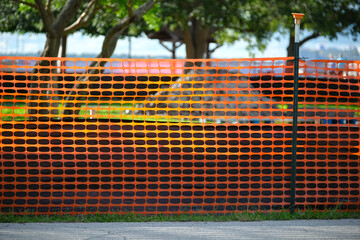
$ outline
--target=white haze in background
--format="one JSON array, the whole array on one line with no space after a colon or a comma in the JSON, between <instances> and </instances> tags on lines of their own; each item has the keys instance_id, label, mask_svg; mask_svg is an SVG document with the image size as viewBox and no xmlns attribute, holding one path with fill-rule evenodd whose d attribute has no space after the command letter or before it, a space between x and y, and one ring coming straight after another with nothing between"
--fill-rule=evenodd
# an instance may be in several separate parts
<instances>
[{"instance_id":1,"label":"white haze in background","mask_svg":"<svg viewBox=\"0 0 360 240\"><path fill-rule=\"evenodd\" d=\"M45 34L26 34L22 35L6 33L0 33L0 55L34 54L39 55L44 47L45 41ZM84 36L79 33L75 33L68 38L68 46L67 53L77 55L86 54L90 54L95 57L100 51L102 43L104 37L94 37ZM149 39L145 36L137 38L131 38L131 55L136 57L155 58L159 56L171 56L171 54L155 40ZM304 44L302 48L318 51L327 48L335 48L343 50L348 49L357 49L360 53L360 39L353 41L351 37L340 36L337 40L331 41L323 37L319 37ZM218 49L213 53L212 58L246 58L251 56L246 49L247 44L243 41L238 41L231 45L226 45ZM278 35L269 42L265 52L254 51L255 57L286 57L287 37ZM127 56L129 49L129 43L128 38L119 40L114 54L119 55L123 54ZM176 52L177 58L185 58L185 47L183 44Z\"/></svg>"}]
</instances>

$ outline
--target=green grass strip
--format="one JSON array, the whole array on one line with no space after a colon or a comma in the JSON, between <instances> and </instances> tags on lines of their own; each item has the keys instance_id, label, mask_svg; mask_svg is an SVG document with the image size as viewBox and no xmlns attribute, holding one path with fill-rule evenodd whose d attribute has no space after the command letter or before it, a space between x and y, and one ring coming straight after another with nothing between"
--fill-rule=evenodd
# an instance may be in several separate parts
<instances>
[{"instance_id":1,"label":"green grass strip","mask_svg":"<svg viewBox=\"0 0 360 240\"><path fill-rule=\"evenodd\" d=\"M133 104L133 103L90 103L82 105L82 109L80 109L78 117L81 118L88 118L94 117L100 119L110 119L133 120L153 122L172 123L190 123L191 121L194 123L200 123L204 121L206 123L214 123L214 120L205 118L206 119L193 119L193 120L181 118L171 117L173 118L156 118L149 116L143 117L140 115L133 115L131 112L129 113L124 112L127 110L133 111L134 110L142 109L141 107L137 107L138 103ZM355 111L359 110L359 106L355 105L338 105L331 104L327 105L323 104L305 104L299 104L299 109L316 109L314 108L325 110L325 109L332 110L350 110ZM11 108L0 108L0 114L6 114L0 118L4 121L25 121L25 117L21 116L26 113L26 109L18 108L13 109ZM13 107L15 103L11 102L3 102L3 107ZM288 104L277 104L278 109L288 109ZM25 102L17 102L14 107L24 107L26 106ZM355 112L354 117L358 117L360 112ZM5 115L16 114L20 116L7 116ZM90 110L95 110L93 117ZM282 125L282 120L281 122L274 122ZM59 104L58 108L61 109L61 104ZM107 109L100 109L105 108Z\"/></svg>"},{"instance_id":2,"label":"green grass strip","mask_svg":"<svg viewBox=\"0 0 360 240\"><path fill-rule=\"evenodd\" d=\"M359 106L355 105L346 105L342 104L338 105L332 104L324 105L326 104L309 104L303 105L305 104L299 104L298 107L300 109L305 109L303 108L310 109L316 109L314 108L325 110L323 109L335 110L339 109L340 110L359 110ZM289 105L287 104L282 104L284 105L278 104L277 103L277 107L280 109L289 109Z\"/></svg>"},{"instance_id":3,"label":"green grass strip","mask_svg":"<svg viewBox=\"0 0 360 240\"><path fill-rule=\"evenodd\" d=\"M8 214L0 214L0 222L5 223L29 223L62 222L187 222L191 221L198 222L215 222L238 221L255 221L278 220L318 219L360 219L360 211L352 211L348 212L340 211L336 210L318 211L314 210L298 211L291 215L288 211L270 212L236 212L229 214L194 214L190 215L185 213L177 215L146 215L130 213L97 214L79 215L60 214L50 215L33 215L29 213L24 215Z\"/></svg>"}]
</instances>

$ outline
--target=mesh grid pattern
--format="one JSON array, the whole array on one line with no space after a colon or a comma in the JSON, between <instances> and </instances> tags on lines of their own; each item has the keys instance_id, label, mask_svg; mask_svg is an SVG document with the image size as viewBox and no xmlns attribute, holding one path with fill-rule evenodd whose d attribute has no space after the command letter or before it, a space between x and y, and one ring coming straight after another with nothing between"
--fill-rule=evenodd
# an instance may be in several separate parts
<instances>
[{"instance_id":1,"label":"mesh grid pattern","mask_svg":"<svg viewBox=\"0 0 360 240\"><path fill-rule=\"evenodd\" d=\"M283 58L212 60L145 60L9 57L1 57L1 99L1 180L0 191L1 211L48 213L64 212L73 214L82 213L132 212L145 214L172 213L225 213L247 210L280 210L289 205L291 160L293 72L293 58ZM296 203L301 208L311 206L322 210L340 204L343 210L359 209L359 61L309 61L300 63L300 74L297 182Z\"/></svg>"}]
</instances>

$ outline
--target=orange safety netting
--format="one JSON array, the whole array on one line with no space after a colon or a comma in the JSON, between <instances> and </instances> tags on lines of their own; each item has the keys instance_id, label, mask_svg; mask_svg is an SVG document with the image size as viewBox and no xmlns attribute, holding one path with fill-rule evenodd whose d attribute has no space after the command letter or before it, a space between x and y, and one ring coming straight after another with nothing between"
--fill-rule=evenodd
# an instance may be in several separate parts
<instances>
[{"instance_id":1,"label":"orange safety netting","mask_svg":"<svg viewBox=\"0 0 360 240\"><path fill-rule=\"evenodd\" d=\"M173 213L226 213L245 210L280 210L289 206L292 128L293 58L190 60L44 58L32 57L0 57L0 79L1 188L0 192L1 212L33 212L37 214L62 212L74 214L85 213L135 212L144 214ZM337 206L345 210L360 209L359 182L359 118L360 106L359 61L318 61L300 62L299 113L296 204L301 208L311 207L321 209Z\"/></svg>"}]
</instances>

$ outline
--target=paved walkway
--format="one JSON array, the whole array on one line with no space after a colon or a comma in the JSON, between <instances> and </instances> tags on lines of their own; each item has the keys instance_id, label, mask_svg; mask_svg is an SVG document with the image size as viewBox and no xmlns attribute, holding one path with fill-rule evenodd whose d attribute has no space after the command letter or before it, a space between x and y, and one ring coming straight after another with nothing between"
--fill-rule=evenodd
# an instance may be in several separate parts
<instances>
[{"instance_id":1,"label":"paved walkway","mask_svg":"<svg viewBox=\"0 0 360 240\"><path fill-rule=\"evenodd\" d=\"M344 220L304 220L282 221L244 222L224 222L220 223L212 222L161 222L139 223L36 223L16 224L0 223L0 240L15 239L38 240L47 239L55 240L88 239L118 239L122 240L141 239L194 239L198 240L217 239L301 239L360 239L360 220L348 219Z\"/></svg>"}]
</instances>

